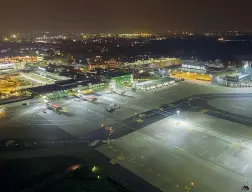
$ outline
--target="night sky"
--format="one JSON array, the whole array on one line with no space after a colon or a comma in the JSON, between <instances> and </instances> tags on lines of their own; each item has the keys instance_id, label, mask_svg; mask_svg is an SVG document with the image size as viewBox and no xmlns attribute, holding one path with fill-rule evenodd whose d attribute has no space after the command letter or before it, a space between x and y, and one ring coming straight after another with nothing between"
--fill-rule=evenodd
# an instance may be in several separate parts
<instances>
[{"instance_id":1,"label":"night sky","mask_svg":"<svg viewBox=\"0 0 252 192\"><path fill-rule=\"evenodd\" d=\"M252 4L252 0L241 0L237 1L227 0L147 0L63 0L8 0L1 0L0 17L0 34L13 32L32 31L41 30L39 31L90 32L163 32L170 30L197 32L206 31L222 31L233 30L252 31L251 10Z\"/></svg>"}]
</instances>

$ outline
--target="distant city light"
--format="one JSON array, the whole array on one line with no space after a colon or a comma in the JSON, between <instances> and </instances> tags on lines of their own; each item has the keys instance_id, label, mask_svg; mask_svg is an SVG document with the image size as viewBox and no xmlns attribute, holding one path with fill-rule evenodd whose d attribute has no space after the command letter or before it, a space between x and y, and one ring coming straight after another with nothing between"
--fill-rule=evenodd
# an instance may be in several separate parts
<instances>
[{"instance_id":1,"label":"distant city light","mask_svg":"<svg viewBox=\"0 0 252 192\"><path fill-rule=\"evenodd\" d=\"M15 38L17 38L17 36L18 35L14 34L10 37Z\"/></svg>"},{"instance_id":2,"label":"distant city light","mask_svg":"<svg viewBox=\"0 0 252 192\"><path fill-rule=\"evenodd\" d=\"M81 165L80 164L76 164L71 166L66 170L70 171L74 171L78 169Z\"/></svg>"}]
</instances>

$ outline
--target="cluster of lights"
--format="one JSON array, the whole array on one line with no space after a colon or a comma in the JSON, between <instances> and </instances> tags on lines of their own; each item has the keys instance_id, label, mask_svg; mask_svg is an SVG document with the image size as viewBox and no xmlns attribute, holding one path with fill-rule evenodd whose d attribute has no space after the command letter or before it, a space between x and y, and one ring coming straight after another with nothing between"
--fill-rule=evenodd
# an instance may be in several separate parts
<instances>
[{"instance_id":1,"label":"cluster of lights","mask_svg":"<svg viewBox=\"0 0 252 192\"><path fill-rule=\"evenodd\" d=\"M13 34L11 35L7 37L8 36L3 37L3 40L6 41L13 41L17 40L17 39L19 35L17 34Z\"/></svg>"},{"instance_id":2,"label":"cluster of lights","mask_svg":"<svg viewBox=\"0 0 252 192\"><path fill-rule=\"evenodd\" d=\"M5 117L6 113L5 115L4 109L0 109L0 118L3 117Z\"/></svg>"},{"instance_id":3,"label":"cluster of lights","mask_svg":"<svg viewBox=\"0 0 252 192\"><path fill-rule=\"evenodd\" d=\"M138 60L132 63L125 63L125 65L145 65L152 64L160 66L160 67L165 66L169 66L181 64L181 59L179 58L172 58L166 57L168 58L164 58L156 59L152 58L147 60Z\"/></svg>"},{"instance_id":4,"label":"cluster of lights","mask_svg":"<svg viewBox=\"0 0 252 192\"><path fill-rule=\"evenodd\" d=\"M154 85L147 87L143 87L145 86L138 85L137 88L141 90L148 90L146 91L153 90L159 88L160 88L171 85L172 84L174 84L174 81L170 81L172 82L159 83L161 84Z\"/></svg>"},{"instance_id":5,"label":"cluster of lights","mask_svg":"<svg viewBox=\"0 0 252 192\"><path fill-rule=\"evenodd\" d=\"M40 84L54 83L54 80L51 79L47 77L38 75L39 74L31 73L21 73L22 76L28 79L36 82Z\"/></svg>"},{"instance_id":6,"label":"cluster of lights","mask_svg":"<svg viewBox=\"0 0 252 192\"><path fill-rule=\"evenodd\" d=\"M212 76L208 74L200 74L196 73L184 72L179 71L181 72L172 71L174 72L171 72L171 76L174 78L176 78L181 79L181 78L189 80L197 80L206 81L210 82L212 80Z\"/></svg>"},{"instance_id":7,"label":"cluster of lights","mask_svg":"<svg viewBox=\"0 0 252 192\"><path fill-rule=\"evenodd\" d=\"M122 84L126 82L131 83L132 83L133 79L133 76L131 75L123 75L125 76L121 76L113 78L116 82L118 84Z\"/></svg>"},{"instance_id":8,"label":"cluster of lights","mask_svg":"<svg viewBox=\"0 0 252 192\"><path fill-rule=\"evenodd\" d=\"M42 57L32 56L16 56L14 57L8 57L0 58L0 63L13 63L28 62L37 62L42 60L43 59Z\"/></svg>"},{"instance_id":9,"label":"cluster of lights","mask_svg":"<svg viewBox=\"0 0 252 192\"><path fill-rule=\"evenodd\" d=\"M150 37L153 35L149 33L132 33L130 34L119 34L119 37Z\"/></svg>"},{"instance_id":10,"label":"cluster of lights","mask_svg":"<svg viewBox=\"0 0 252 192\"><path fill-rule=\"evenodd\" d=\"M45 36L45 35L42 37L37 37L36 40L45 40L58 39L66 39L67 37L62 35L54 36Z\"/></svg>"},{"instance_id":11,"label":"cluster of lights","mask_svg":"<svg viewBox=\"0 0 252 192\"><path fill-rule=\"evenodd\" d=\"M16 89L19 85L20 87L21 82L20 82L16 79L13 77L5 77L4 79L0 79L0 93L6 94L10 94L10 92L12 92L16 91Z\"/></svg>"},{"instance_id":12,"label":"cluster of lights","mask_svg":"<svg viewBox=\"0 0 252 192\"><path fill-rule=\"evenodd\" d=\"M104 63L98 64L89 64L89 70L95 69L98 68L106 69L107 68L119 68L121 66L121 62L116 62L118 61L112 62L108 61L104 61Z\"/></svg>"}]
</instances>

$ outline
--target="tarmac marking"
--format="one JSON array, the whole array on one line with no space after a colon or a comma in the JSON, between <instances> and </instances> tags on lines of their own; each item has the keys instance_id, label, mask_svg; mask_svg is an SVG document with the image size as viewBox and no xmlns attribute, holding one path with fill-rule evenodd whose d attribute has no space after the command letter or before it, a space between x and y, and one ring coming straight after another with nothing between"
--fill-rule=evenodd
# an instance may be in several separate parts
<instances>
[{"instance_id":1,"label":"tarmac marking","mask_svg":"<svg viewBox=\"0 0 252 192\"><path fill-rule=\"evenodd\" d=\"M8 140L6 143L6 145L10 145L14 143L16 141L14 140Z\"/></svg>"},{"instance_id":2,"label":"tarmac marking","mask_svg":"<svg viewBox=\"0 0 252 192\"><path fill-rule=\"evenodd\" d=\"M234 105L233 106L233 107L241 109L246 110L246 108L240 106Z\"/></svg>"},{"instance_id":3,"label":"tarmac marking","mask_svg":"<svg viewBox=\"0 0 252 192\"><path fill-rule=\"evenodd\" d=\"M100 140L96 140L89 144L90 147L94 147L96 145L100 142Z\"/></svg>"},{"instance_id":4,"label":"tarmac marking","mask_svg":"<svg viewBox=\"0 0 252 192\"><path fill-rule=\"evenodd\" d=\"M249 165L247 165L243 167L242 172L245 172L247 169Z\"/></svg>"},{"instance_id":5,"label":"tarmac marking","mask_svg":"<svg viewBox=\"0 0 252 192\"><path fill-rule=\"evenodd\" d=\"M181 148L174 145L171 145L172 147L180 151L184 152L185 150Z\"/></svg>"},{"instance_id":6,"label":"tarmac marking","mask_svg":"<svg viewBox=\"0 0 252 192\"><path fill-rule=\"evenodd\" d=\"M236 149L241 147L241 143L242 145L243 141L237 141L239 142L235 142L231 144L231 147Z\"/></svg>"},{"instance_id":7,"label":"tarmac marking","mask_svg":"<svg viewBox=\"0 0 252 192\"><path fill-rule=\"evenodd\" d=\"M126 158L122 155L118 156L117 155L117 160L124 160Z\"/></svg>"},{"instance_id":8,"label":"tarmac marking","mask_svg":"<svg viewBox=\"0 0 252 192\"><path fill-rule=\"evenodd\" d=\"M5 112L0 111L0 117L4 117L5 116Z\"/></svg>"},{"instance_id":9,"label":"tarmac marking","mask_svg":"<svg viewBox=\"0 0 252 192\"><path fill-rule=\"evenodd\" d=\"M111 159L109 162L114 165L115 164L119 163L118 162L118 160L116 159Z\"/></svg>"},{"instance_id":10,"label":"tarmac marking","mask_svg":"<svg viewBox=\"0 0 252 192\"><path fill-rule=\"evenodd\" d=\"M210 110L201 110L200 113L203 114L208 112Z\"/></svg>"},{"instance_id":11,"label":"tarmac marking","mask_svg":"<svg viewBox=\"0 0 252 192\"><path fill-rule=\"evenodd\" d=\"M139 119L136 120L136 122L141 123L143 122L143 120L139 118Z\"/></svg>"}]
</instances>

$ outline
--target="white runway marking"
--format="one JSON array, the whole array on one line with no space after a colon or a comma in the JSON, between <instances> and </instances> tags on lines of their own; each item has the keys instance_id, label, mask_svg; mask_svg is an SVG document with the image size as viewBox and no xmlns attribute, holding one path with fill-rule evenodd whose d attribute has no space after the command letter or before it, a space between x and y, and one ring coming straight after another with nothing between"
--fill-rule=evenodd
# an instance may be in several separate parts
<instances>
[{"instance_id":1,"label":"white runway marking","mask_svg":"<svg viewBox=\"0 0 252 192\"><path fill-rule=\"evenodd\" d=\"M246 108L240 106L234 105L233 106L233 107L246 110Z\"/></svg>"}]
</instances>

